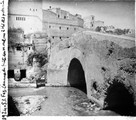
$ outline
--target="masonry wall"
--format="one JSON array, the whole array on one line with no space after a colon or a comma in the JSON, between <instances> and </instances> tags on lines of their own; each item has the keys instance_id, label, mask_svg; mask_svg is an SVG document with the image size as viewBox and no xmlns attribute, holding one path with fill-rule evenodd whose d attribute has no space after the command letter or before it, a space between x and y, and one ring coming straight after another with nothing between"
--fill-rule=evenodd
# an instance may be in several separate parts
<instances>
[{"instance_id":1,"label":"masonry wall","mask_svg":"<svg viewBox=\"0 0 136 120\"><path fill-rule=\"evenodd\" d=\"M8 51L8 65L9 69L13 70L14 69L22 69L26 66L27 62L26 63L28 55L33 51L32 48L32 46L30 46L28 47L22 48L19 50L18 51L16 47L14 47L14 49L10 47Z\"/></svg>"},{"instance_id":2,"label":"masonry wall","mask_svg":"<svg viewBox=\"0 0 136 120\"><path fill-rule=\"evenodd\" d=\"M51 38L52 44L55 44L59 42L60 41L70 38L72 34L83 29L83 21L80 17L79 19L78 17L71 14L66 11L58 9L58 8L54 9L48 10L43 10L43 31L47 33L50 38Z\"/></svg>"}]
</instances>

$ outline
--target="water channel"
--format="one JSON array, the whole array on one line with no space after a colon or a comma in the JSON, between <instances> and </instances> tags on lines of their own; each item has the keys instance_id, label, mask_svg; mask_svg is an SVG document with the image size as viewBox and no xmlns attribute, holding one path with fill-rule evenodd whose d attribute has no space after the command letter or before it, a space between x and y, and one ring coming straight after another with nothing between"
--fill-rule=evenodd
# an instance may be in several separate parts
<instances>
[{"instance_id":1,"label":"water channel","mask_svg":"<svg viewBox=\"0 0 136 120\"><path fill-rule=\"evenodd\" d=\"M33 116L89 116L110 115L118 115L113 112L109 111L104 111L102 110L100 111L98 106L97 106L88 99L86 94L78 89L71 87L42 87L40 88L9 88L9 95L13 97L18 97L42 95L46 96L46 98L41 104L41 109L35 111L30 115Z\"/></svg>"}]
</instances>

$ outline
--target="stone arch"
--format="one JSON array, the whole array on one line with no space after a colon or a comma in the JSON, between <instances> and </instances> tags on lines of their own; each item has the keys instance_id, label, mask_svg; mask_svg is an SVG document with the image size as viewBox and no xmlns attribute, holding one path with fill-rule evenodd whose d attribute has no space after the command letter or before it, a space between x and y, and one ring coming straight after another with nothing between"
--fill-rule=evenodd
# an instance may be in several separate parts
<instances>
[{"instance_id":1,"label":"stone arch","mask_svg":"<svg viewBox=\"0 0 136 120\"><path fill-rule=\"evenodd\" d=\"M87 91L85 77L84 71L82 65L78 59L77 58L73 58L70 63L69 66L68 70L68 74L67 79L70 86L73 87L77 88L86 93L87 93Z\"/></svg>"}]
</instances>

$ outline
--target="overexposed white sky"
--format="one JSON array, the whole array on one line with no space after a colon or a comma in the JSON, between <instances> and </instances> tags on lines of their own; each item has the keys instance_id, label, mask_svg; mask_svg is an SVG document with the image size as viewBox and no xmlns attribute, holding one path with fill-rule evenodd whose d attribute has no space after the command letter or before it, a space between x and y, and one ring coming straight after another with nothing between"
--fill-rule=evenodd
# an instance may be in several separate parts
<instances>
[{"instance_id":1,"label":"overexposed white sky","mask_svg":"<svg viewBox=\"0 0 136 120\"><path fill-rule=\"evenodd\" d=\"M93 2L89 1L83 2L70 2L56 1L58 2L52 1L52 2L44 0L43 5L43 9L48 9L49 7L50 6L55 7L59 7L64 10L68 11L73 14L81 14L83 19L85 17L86 17L90 15L95 15L95 19L104 21L105 25L112 25L116 27L117 28L129 28L134 29L135 27L135 4L134 0L133 2Z\"/></svg>"}]
</instances>

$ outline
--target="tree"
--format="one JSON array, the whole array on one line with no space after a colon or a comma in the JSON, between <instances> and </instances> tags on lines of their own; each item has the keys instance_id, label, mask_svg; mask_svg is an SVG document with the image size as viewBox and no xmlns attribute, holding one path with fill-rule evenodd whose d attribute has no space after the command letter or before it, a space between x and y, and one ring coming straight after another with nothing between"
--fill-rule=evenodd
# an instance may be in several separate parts
<instances>
[{"instance_id":1,"label":"tree","mask_svg":"<svg viewBox=\"0 0 136 120\"><path fill-rule=\"evenodd\" d=\"M8 45L11 46L15 46L18 41L19 43L18 39L19 40L22 38L18 35L20 34L24 34L24 32L22 28L11 28L9 29L8 30Z\"/></svg>"},{"instance_id":2,"label":"tree","mask_svg":"<svg viewBox=\"0 0 136 120\"><path fill-rule=\"evenodd\" d=\"M115 34L120 35L124 34L124 30L123 30L119 28L115 29Z\"/></svg>"},{"instance_id":3,"label":"tree","mask_svg":"<svg viewBox=\"0 0 136 120\"><path fill-rule=\"evenodd\" d=\"M101 27L99 26L97 26L95 30L96 31L100 32L101 31Z\"/></svg>"},{"instance_id":4,"label":"tree","mask_svg":"<svg viewBox=\"0 0 136 120\"><path fill-rule=\"evenodd\" d=\"M124 34L128 34L129 30L130 29L124 29Z\"/></svg>"}]
</instances>

